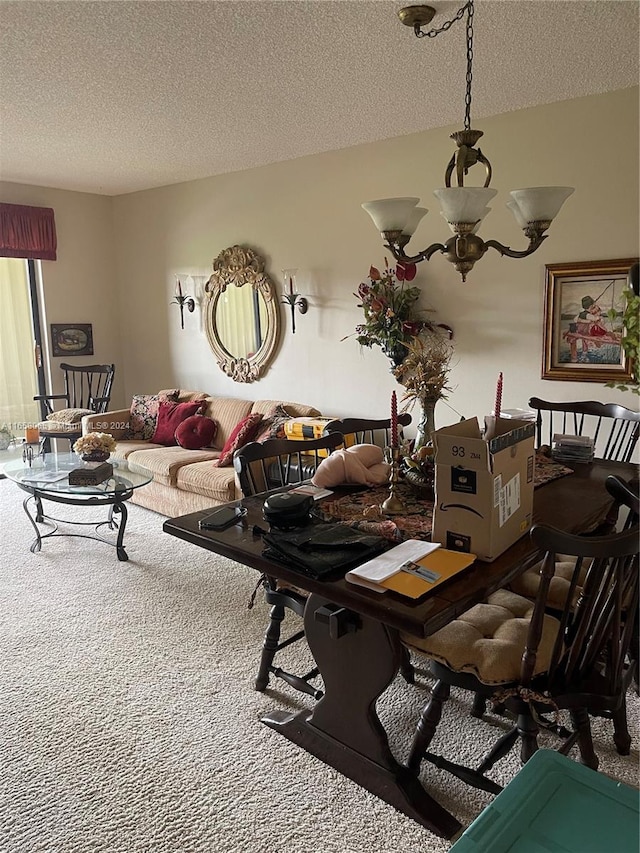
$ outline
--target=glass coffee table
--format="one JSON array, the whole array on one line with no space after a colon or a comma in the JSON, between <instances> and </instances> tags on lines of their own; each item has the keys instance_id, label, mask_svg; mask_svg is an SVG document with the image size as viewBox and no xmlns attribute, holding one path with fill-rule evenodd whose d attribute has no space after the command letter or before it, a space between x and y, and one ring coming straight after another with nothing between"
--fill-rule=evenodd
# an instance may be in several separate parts
<instances>
[{"instance_id":1,"label":"glass coffee table","mask_svg":"<svg viewBox=\"0 0 640 853\"><path fill-rule=\"evenodd\" d=\"M55 536L73 536L97 540L115 546L119 561L128 561L123 542L128 514L125 504L132 496L135 489L145 486L153 479L151 472L138 466L132 471L126 460L110 460L113 467L113 475L98 485L73 485L69 483L69 471L83 468L83 461L74 453L47 453L44 458L38 456L32 460L30 465L18 454L1 465L4 475L29 494L23 502L23 507L36 533L36 538L30 547L32 553L40 551L44 539ZM69 519L56 518L44 512L43 501L79 507L96 506L109 508L106 520L99 522L80 522ZM93 527L93 533L59 532L58 524ZM104 527L117 533L115 543L99 534ZM39 525L49 529L42 533Z\"/></svg>"}]
</instances>

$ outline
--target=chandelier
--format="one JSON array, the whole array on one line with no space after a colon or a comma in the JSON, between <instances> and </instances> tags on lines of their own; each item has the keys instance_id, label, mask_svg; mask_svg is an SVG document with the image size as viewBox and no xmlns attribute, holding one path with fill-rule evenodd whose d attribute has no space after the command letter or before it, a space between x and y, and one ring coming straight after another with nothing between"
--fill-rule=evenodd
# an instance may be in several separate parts
<instances>
[{"instance_id":1,"label":"chandelier","mask_svg":"<svg viewBox=\"0 0 640 853\"><path fill-rule=\"evenodd\" d=\"M546 238L546 232L564 202L574 190L570 187L537 187L513 190L508 205L529 242L527 248L519 252L495 240L484 240L476 234L489 209L488 204L498 191L489 187L493 170L488 159L476 145L484 132L471 129L471 101L474 0L468 0L451 20L446 21L440 28L423 31L437 12L433 7L422 5L411 6L401 9L398 14L402 23L413 28L416 37L434 37L447 30L466 15L467 64L464 129L450 134L457 147L445 170L445 188L433 190L453 234L445 243L434 243L416 255L406 255L405 249L427 209L417 206L421 199L412 197L381 199L362 204L380 232L386 247L398 262L414 264L430 258L439 251L452 263L464 282L468 273L490 247L511 258L524 258L535 252ZM484 167L485 178L483 187L464 187L464 178L471 167L479 164ZM451 186L454 174L457 186Z\"/></svg>"}]
</instances>

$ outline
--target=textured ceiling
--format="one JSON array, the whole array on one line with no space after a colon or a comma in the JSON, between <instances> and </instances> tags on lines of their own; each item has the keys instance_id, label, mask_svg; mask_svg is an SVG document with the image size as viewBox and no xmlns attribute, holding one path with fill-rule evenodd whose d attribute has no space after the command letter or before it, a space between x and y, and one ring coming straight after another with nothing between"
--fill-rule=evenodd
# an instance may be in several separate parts
<instances>
[{"instance_id":1,"label":"textured ceiling","mask_svg":"<svg viewBox=\"0 0 640 853\"><path fill-rule=\"evenodd\" d=\"M0 0L0 176L3 180L113 195L210 176L450 124L461 124L464 110L465 36L463 21L434 39L417 39L395 16L403 2L356 0L226 0L222 2L129 2L125 0L70 2ZM551 0L476 0L473 119L540 104L628 87L638 83L638 0ZM463 3L435 2L438 12L430 27L441 26Z\"/></svg>"}]
</instances>

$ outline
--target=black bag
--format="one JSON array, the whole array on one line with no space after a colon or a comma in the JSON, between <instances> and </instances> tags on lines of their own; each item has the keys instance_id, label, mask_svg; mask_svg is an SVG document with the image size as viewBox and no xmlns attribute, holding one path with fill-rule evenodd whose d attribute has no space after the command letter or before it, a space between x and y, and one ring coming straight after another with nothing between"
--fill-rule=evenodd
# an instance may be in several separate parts
<instances>
[{"instance_id":1,"label":"black bag","mask_svg":"<svg viewBox=\"0 0 640 853\"><path fill-rule=\"evenodd\" d=\"M301 526L308 523L311 519L310 511L314 504L313 496L292 492L273 494L264 501L263 512L265 519L272 525L284 529Z\"/></svg>"},{"instance_id":2,"label":"black bag","mask_svg":"<svg viewBox=\"0 0 640 853\"><path fill-rule=\"evenodd\" d=\"M391 544L385 538L356 530L343 524L319 522L299 530L283 532L271 532L262 538L266 546L262 556L277 560L298 571L315 579L319 579L343 576L346 571L387 548Z\"/></svg>"}]
</instances>

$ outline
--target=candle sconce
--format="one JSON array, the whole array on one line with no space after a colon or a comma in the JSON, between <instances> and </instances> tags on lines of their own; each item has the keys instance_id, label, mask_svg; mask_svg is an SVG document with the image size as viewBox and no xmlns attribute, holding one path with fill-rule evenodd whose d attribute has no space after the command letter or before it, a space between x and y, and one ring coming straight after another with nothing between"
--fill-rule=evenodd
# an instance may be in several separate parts
<instances>
[{"instance_id":1,"label":"candle sconce","mask_svg":"<svg viewBox=\"0 0 640 853\"><path fill-rule=\"evenodd\" d=\"M180 311L181 329L184 329L184 312L185 306L191 314L195 309L195 302L194 298L183 293L180 280L177 280L176 291L174 299L171 304L178 304Z\"/></svg>"},{"instance_id":2,"label":"candle sconce","mask_svg":"<svg viewBox=\"0 0 640 853\"><path fill-rule=\"evenodd\" d=\"M296 287L296 277L297 269L286 269L282 271L283 275L283 298L281 302L290 306L292 319L292 333L295 334L295 309L297 308L300 313L304 315L308 310L308 303L307 299L299 294Z\"/></svg>"}]
</instances>

